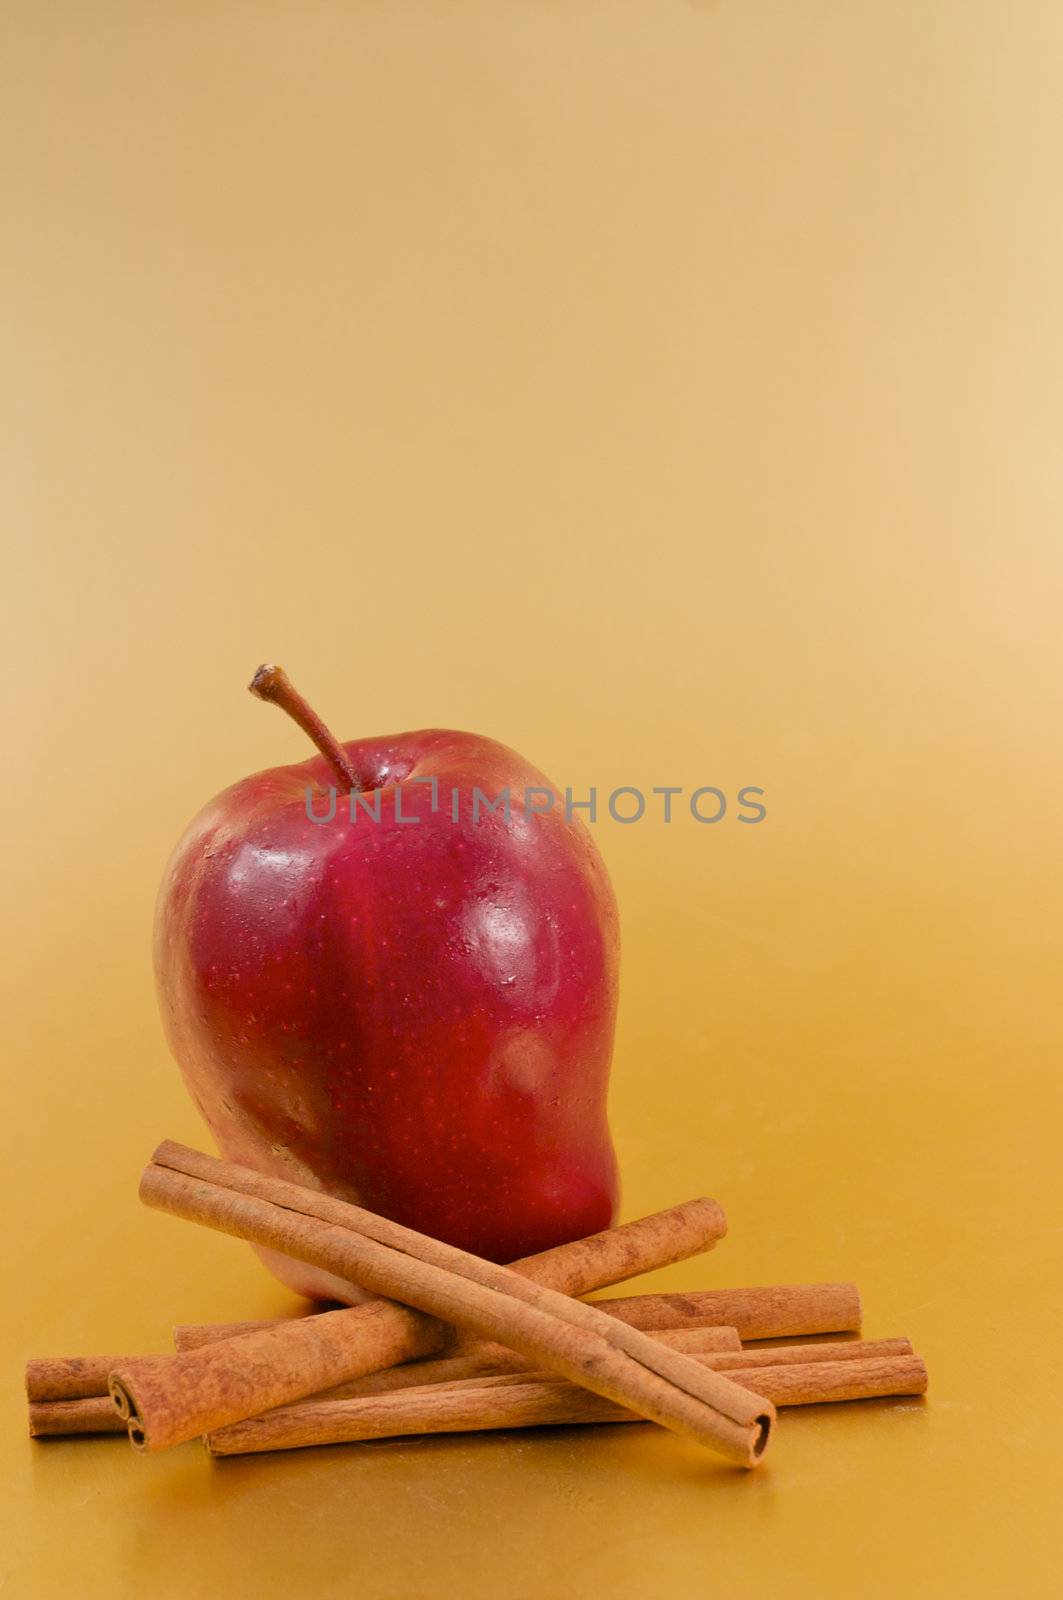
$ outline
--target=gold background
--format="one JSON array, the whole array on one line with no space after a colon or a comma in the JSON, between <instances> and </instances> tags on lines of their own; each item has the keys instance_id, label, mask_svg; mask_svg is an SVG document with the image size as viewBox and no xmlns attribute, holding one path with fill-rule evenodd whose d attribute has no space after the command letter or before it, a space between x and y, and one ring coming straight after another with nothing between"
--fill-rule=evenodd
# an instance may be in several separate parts
<instances>
[{"instance_id":1,"label":"gold background","mask_svg":"<svg viewBox=\"0 0 1063 1600\"><path fill-rule=\"evenodd\" d=\"M656 5L459 0L79 4L28 0L3 7L6 695L4 1047L7 1194L2 1561L12 1595L512 1596L1049 1594L1058 1571L1058 1405L1050 1360L1059 1329L1060 469L1063 7L1035 0L717 0ZM612 1103L629 1216L704 1190L726 1203L732 1235L712 1258L659 1275L662 1286L856 1277L872 1335L909 1333L931 1364L932 1399L786 1413L764 1470L738 1474L646 1427L340 1449L211 1465L196 1445L145 1461L120 1442L29 1444L18 1369L26 1354L164 1348L172 1322L270 1314L293 1305L241 1245L140 1210L135 1180L157 1138L204 1139L160 1038L149 971L149 917L163 861L184 823L209 795L249 769L301 758L302 736L243 690L260 659L280 659L342 736L448 723L502 737L564 785L763 785L770 811L763 826L598 825L624 918L623 994Z\"/></svg>"}]
</instances>

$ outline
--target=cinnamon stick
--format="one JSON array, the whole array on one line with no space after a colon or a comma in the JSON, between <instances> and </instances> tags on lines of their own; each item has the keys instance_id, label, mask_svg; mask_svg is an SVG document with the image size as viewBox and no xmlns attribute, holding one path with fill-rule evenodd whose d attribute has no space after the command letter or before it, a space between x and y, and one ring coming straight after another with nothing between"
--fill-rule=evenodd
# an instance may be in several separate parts
<instances>
[{"instance_id":1,"label":"cinnamon stick","mask_svg":"<svg viewBox=\"0 0 1063 1600\"><path fill-rule=\"evenodd\" d=\"M720 1202L708 1197L697 1197L646 1216L522 1259L510 1265L524 1276L564 1294L579 1297L708 1252L727 1234L727 1219ZM190 1330L195 1325L202 1330L204 1343L261 1330L269 1321L278 1325L303 1318L249 1320L217 1324L185 1325L189 1338L186 1348L192 1348ZM348 1285L355 1309L366 1301L365 1291L354 1285ZM708 1319L694 1316L693 1324ZM668 1326L688 1325L677 1321Z\"/></svg>"},{"instance_id":2,"label":"cinnamon stick","mask_svg":"<svg viewBox=\"0 0 1063 1600\"><path fill-rule=\"evenodd\" d=\"M862 1322L860 1297L855 1283L822 1283L663 1293L592 1300L591 1305L644 1331L676 1330L689 1327L733 1325L742 1339L781 1338L858 1331ZM517 1370L522 1359L499 1344L460 1340L446 1360L463 1363L453 1369L458 1375L470 1376L504 1366ZM191 1350L212 1342L285 1324L265 1321L182 1326L174 1331L175 1342L180 1350ZM350 1393L382 1392L414 1382L429 1381L424 1378L386 1380L381 1373L379 1381ZM624 1230L619 1229L597 1237L607 1240ZM567 1292L579 1293L575 1286Z\"/></svg>"},{"instance_id":3,"label":"cinnamon stick","mask_svg":"<svg viewBox=\"0 0 1063 1600\"><path fill-rule=\"evenodd\" d=\"M378 1294L391 1295L429 1315L506 1344L548 1369L750 1467L762 1456L774 1418L774 1408L723 1375L702 1368L693 1358L664 1348L631 1327L529 1279L341 1201L172 1144L164 1144L145 1173L140 1192L147 1203L319 1266ZM329 1386L306 1364L290 1360L289 1336L328 1325L329 1314L170 1358L151 1358L127 1363L110 1378L111 1392L138 1448L156 1449L263 1411L280 1389L287 1400ZM188 1382L188 1364L202 1375L203 1366L215 1381L197 1392ZM246 1363L247 1345L264 1340L259 1365Z\"/></svg>"},{"instance_id":4,"label":"cinnamon stick","mask_svg":"<svg viewBox=\"0 0 1063 1600\"><path fill-rule=\"evenodd\" d=\"M574 1423L632 1422L643 1419L618 1403L554 1378L513 1382L484 1379L451 1385L438 1385L361 1399L316 1400L286 1407L212 1433L206 1441L211 1454L223 1456L410 1435L491 1430ZM736 1368L730 1374L735 1382L753 1385L777 1405L799 1405L888 1396L923 1394L927 1385L926 1365L914 1354ZM692 1359L707 1363L718 1358L707 1356Z\"/></svg>"},{"instance_id":5,"label":"cinnamon stick","mask_svg":"<svg viewBox=\"0 0 1063 1600\"><path fill-rule=\"evenodd\" d=\"M887 1357L910 1356L913 1352L910 1340L904 1337L841 1343L817 1343L756 1349L694 1352L701 1363L713 1370L730 1373L780 1366L816 1364L835 1361L863 1361ZM549 1372L532 1370L483 1374L463 1381L506 1385L553 1377ZM340 1398L346 1397L335 1391L313 1399ZM658 1339L667 1338L667 1333L659 1332L650 1336Z\"/></svg>"},{"instance_id":6,"label":"cinnamon stick","mask_svg":"<svg viewBox=\"0 0 1063 1600\"><path fill-rule=\"evenodd\" d=\"M105 1393L101 1396L83 1397L31 1402L29 1409L29 1430L31 1437L51 1437L103 1433L122 1433L126 1431L125 1424L118 1416L109 1395Z\"/></svg>"},{"instance_id":7,"label":"cinnamon stick","mask_svg":"<svg viewBox=\"0 0 1063 1600\"><path fill-rule=\"evenodd\" d=\"M283 1326L301 1318L275 1318L271 1319L253 1319L233 1322L175 1325L172 1336L175 1348L179 1351L191 1350L270 1327ZM685 1332L720 1328L720 1324L707 1318L661 1330L647 1329L642 1331ZM482 1349L481 1342L455 1341L455 1348L470 1353ZM605 1299L592 1302L599 1310L610 1315L613 1302ZM109 1357L83 1359L106 1362ZM52 1366L51 1362L41 1362L42 1367ZM620 1320L631 1322L630 1317L622 1316ZM730 1330L737 1340L737 1330ZM322 1314L311 1311L310 1316ZM618 1305L623 1306L626 1302L618 1301ZM500 1352L506 1348L499 1346Z\"/></svg>"},{"instance_id":8,"label":"cinnamon stick","mask_svg":"<svg viewBox=\"0 0 1063 1600\"><path fill-rule=\"evenodd\" d=\"M27 1400L31 1404L47 1404L109 1396L108 1374L137 1357L105 1356L57 1358L35 1358L27 1361L25 1376ZM234 1323L179 1325L173 1329L174 1346L179 1352L194 1349L245 1333L283 1325L292 1319L262 1319ZM656 1337L669 1347L690 1351L741 1350L741 1342L736 1330L708 1324L699 1328L663 1330ZM455 1375L468 1376L491 1370L499 1365L517 1370L526 1366L522 1359L504 1346L480 1344L461 1355L430 1365L442 1368L453 1364ZM428 1362L406 1363L394 1369L394 1378L387 1380L392 1368L351 1385L338 1386L344 1393L382 1392L388 1388L446 1379L427 1376ZM362 1383L375 1385L363 1389Z\"/></svg>"},{"instance_id":9,"label":"cinnamon stick","mask_svg":"<svg viewBox=\"0 0 1063 1600\"><path fill-rule=\"evenodd\" d=\"M83 1356L63 1358L36 1358L26 1361L25 1378L27 1399L31 1402L56 1402L108 1395L108 1374L128 1358L119 1356Z\"/></svg>"},{"instance_id":10,"label":"cinnamon stick","mask_svg":"<svg viewBox=\"0 0 1063 1600\"><path fill-rule=\"evenodd\" d=\"M331 1398L352 1397L391 1392L406 1388L455 1381L502 1372L522 1373L531 1370L527 1360L505 1346L483 1342L452 1356L405 1363L338 1385L326 1392ZM734 1329L707 1325L699 1328L657 1331L649 1335L655 1342L686 1353L715 1351L736 1354L741 1353L741 1341ZM174 1341L178 1350L202 1348L204 1328L179 1328L174 1329Z\"/></svg>"},{"instance_id":11,"label":"cinnamon stick","mask_svg":"<svg viewBox=\"0 0 1063 1600\"><path fill-rule=\"evenodd\" d=\"M856 1285L847 1281L800 1285L778 1285L749 1288L705 1290L614 1298L591 1302L644 1331L687 1326L705 1320L736 1327L743 1340L859 1331L861 1324L861 1303Z\"/></svg>"},{"instance_id":12,"label":"cinnamon stick","mask_svg":"<svg viewBox=\"0 0 1063 1600\"><path fill-rule=\"evenodd\" d=\"M873 1358L911 1356L913 1352L911 1341L904 1336L872 1340L860 1340L775 1346L757 1349L745 1347L739 1352L730 1351L714 1352L705 1357L716 1370L726 1371L773 1367L779 1365L804 1365L835 1361L865 1361Z\"/></svg>"},{"instance_id":13,"label":"cinnamon stick","mask_svg":"<svg viewBox=\"0 0 1063 1600\"><path fill-rule=\"evenodd\" d=\"M57 1400L37 1400L30 1396L30 1432L33 1437L66 1436L104 1432L127 1432L127 1423L118 1415L104 1379L94 1376L99 1363L107 1371L123 1359L103 1357L84 1362L93 1370L85 1382L103 1385L90 1393ZM484 1350L498 1349L521 1367L497 1367L474 1356L406 1363L339 1386L326 1392L329 1399L366 1395L508 1371L517 1376L530 1371L526 1362L502 1346L484 1346ZM708 1326L694 1329L664 1331L649 1336L671 1348L692 1352L713 1352L740 1356L741 1345L735 1330ZM175 1327L174 1336L177 1349L200 1348L202 1343L215 1342L203 1335L215 1335L229 1324ZM241 1324L253 1328L256 1324Z\"/></svg>"}]
</instances>

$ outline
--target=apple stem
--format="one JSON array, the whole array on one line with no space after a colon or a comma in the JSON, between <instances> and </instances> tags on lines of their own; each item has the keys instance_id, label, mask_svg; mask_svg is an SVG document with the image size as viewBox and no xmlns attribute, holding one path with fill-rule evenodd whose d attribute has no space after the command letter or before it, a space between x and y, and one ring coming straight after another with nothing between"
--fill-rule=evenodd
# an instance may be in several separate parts
<instances>
[{"instance_id":1,"label":"apple stem","mask_svg":"<svg viewBox=\"0 0 1063 1600\"><path fill-rule=\"evenodd\" d=\"M303 729L332 768L345 791L361 791L363 787L344 749L294 686L283 668L272 664L264 664L258 668L249 686L250 692L261 699L279 706Z\"/></svg>"}]
</instances>

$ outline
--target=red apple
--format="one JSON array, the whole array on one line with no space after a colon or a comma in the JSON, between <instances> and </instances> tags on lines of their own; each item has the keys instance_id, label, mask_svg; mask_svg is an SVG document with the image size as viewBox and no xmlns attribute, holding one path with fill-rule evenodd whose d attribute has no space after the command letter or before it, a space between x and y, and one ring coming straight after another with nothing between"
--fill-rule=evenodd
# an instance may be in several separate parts
<instances>
[{"instance_id":1,"label":"red apple","mask_svg":"<svg viewBox=\"0 0 1063 1600\"><path fill-rule=\"evenodd\" d=\"M502 744L468 733L434 729L338 744L277 667L256 673L252 691L283 706L312 737L321 755L251 775L213 799L188 828L167 868L158 901L155 948L160 1005L170 1046L224 1156L337 1195L496 1261L516 1259L609 1226L615 1212L618 1176L604 1110L617 1000L618 918L609 879L591 836L540 772ZM264 1252L276 1276L302 1293L346 1299L335 1278ZM490 801L509 790L511 817L474 799L476 790Z\"/></svg>"}]
</instances>

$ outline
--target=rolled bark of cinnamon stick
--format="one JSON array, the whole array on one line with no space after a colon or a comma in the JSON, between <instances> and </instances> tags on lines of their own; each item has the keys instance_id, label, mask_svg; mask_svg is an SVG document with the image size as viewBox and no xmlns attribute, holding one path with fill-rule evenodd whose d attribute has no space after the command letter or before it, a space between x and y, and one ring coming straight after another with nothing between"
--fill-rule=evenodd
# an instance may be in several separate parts
<instances>
[{"instance_id":1,"label":"rolled bark of cinnamon stick","mask_svg":"<svg viewBox=\"0 0 1063 1600\"><path fill-rule=\"evenodd\" d=\"M141 1194L146 1203L300 1259L482 1337L499 1340L540 1365L720 1453L739 1464L753 1467L764 1452L774 1419L774 1407L723 1375L703 1369L694 1359L656 1344L639 1331L529 1279L334 1198L168 1143L160 1147L142 1179ZM262 1411L278 1388L303 1394L328 1386L306 1364L291 1360L285 1341L290 1334L329 1324L329 1314L172 1358L132 1361L110 1377L111 1393L137 1448L157 1449ZM215 1381L207 1393L190 1391L187 1368L206 1359ZM248 1366L246 1346L257 1340L268 1341L267 1361ZM342 1316L374 1310L363 1305ZM394 1361L375 1360L373 1369Z\"/></svg>"},{"instance_id":2,"label":"rolled bark of cinnamon stick","mask_svg":"<svg viewBox=\"0 0 1063 1600\"><path fill-rule=\"evenodd\" d=\"M718 1201L708 1197L699 1197L512 1263L511 1270L564 1294L579 1297L708 1252L727 1234L727 1219ZM187 1349L306 1318L244 1320L225 1323L180 1325L182 1348ZM365 1292L352 1284L352 1292L364 1304ZM709 1320L693 1316L689 1326ZM676 1320L666 1325L676 1327L689 1325Z\"/></svg>"},{"instance_id":3,"label":"rolled bark of cinnamon stick","mask_svg":"<svg viewBox=\"0 0 1063 1600\"><path fill-rule=\"evenodd\" d=\"M782 1338L860 1331L862 1306L856 1284L847 1282L822 1283L664 1293L602 1299L590 1302L604 1312L646 1332L719 1325L734 1325L741 1339ZM457 1375L469 1376L503 1367L518 1370L523 1363L515 1353L498 1344L460 1339L445 1359L463 1363ZM181 1326L173 1331L178 1350L192 1350L203 1345L284 1324L264 1321ZM381 1382L349 1392L382 1392L429 1379L421 1378L388 1380L380 1373ZM611 1239L609 1232L599 1238Z\"/></svg>"},{"instance_id":4,"label":"rolled bark of cinnamon stick","mask_svg":"<svg viewBox=\"0 0 1063 1600\"><path fill-rule=\"evenodd\" d=\"M95 1356L63 1358L35 1358L26 1363L26 1392L29 1405L51 1405L104 1397L117 1425L121 1422L109 1397L108 1374L138 1357ZM334 1394L374 1393L429 1382L447 1381L448 1376L465 1377L498 1369L527 1370L527 1362L505 1347L485 1344L476 1352L434 1362L407 1363L329 1391ZM739 1351L742 1344L735 1330L708 1324L701 1328L664 1330L654 1336L659 1342L684 1351ZM172 1334L177 1351L192 1350L246 1332L282 1325L286 1318L228 1324L178 1325ZM57 1426L48 1432L74 1432L94 1430ZM64 1413L57 1411L52 1414L58 1423ZM50 1414L45 1411L41 1422L47 1422ZM72 1422L80 1413L70 1412ZM86 1410L87 1419L95 1414Z\"/></svg>"},{"instance_id":5,"label":"rolled bark of cinnamon stick","mask_svg":"<svg viewBox=\"0 0 1063 1600\"><path fill-rule=\"evenodd\" d=\"M212 1455L223 1456L412 1435L505 1429L573 1423L633 1422L644 1419L608 1399L557 1379L498 1381L483 1379L358 1399L325 1399L300 1403L216 1431L205 1440ZM927 1385L926 1367L917 1355L898 1355L733 1369L732 1380L753 1385L777 1405L799 1405L924 1393Z\"/></svg>"},{"instance_id":6,"label":"rolled bark of cinnamon stick","mask_svg":"<svg viewBox=\"0 0 1063 1600\"><path fill-rule=\"evenodd\" d=\"M95 1378L96 1362L108 1363L109 1358L91 1358L92 1373L85 1382L102 1383L102 1389L85 1396L74 1396L60 1400L29 1400L30 1432L35 1438L127 1431L127 1424L118 1414L107 1388L106 1378ZM458 1358L408 1363L326 1391L328 1398L341 1398L390 1392L405 1388L465 1379L504 1370L517 1377L531 1370L524 1361L519 1368L496 1368L478 1362L477 1358ZM696 1329L663 1331L649 1336L664 1345L690 1353L714 1352L739 1357L742 1347L735 1330L708 1326ZM222 1325L174 1329L176 1348L200 1348L204 1341L197 1337ZM516 1362L522 1359L498 1346ZM116 1365L122 1358L114 1358L110 1365ZM185 1346L186 1336L193 1341Z\"/></svg>"},{"instance_id":7,"label":"rolled bark of cinnamon stick","mask_svg":"<svg viewBox=\"0 0 1063 1600\"><path fill-rule=\"evenodd\" d=\"M874 1358L913 1355L912 1342L904 1336L872 1340L860 1340L773 1346L766 1348L752 1349L747 1346L738 1351L715 1352L705 1356L715 1370L728 1371L735 1369L750 1370L760 1367L770 1368L779 1365L804 1365L835 1361L867 1360ZM663 1337L659 1331L654 1337Z\"/></svg>"},{"instance_id":8,"label":"rolled bark of cinnamon stick","mask_svg":"<svg viewBox=\"0 0 1063 1600\"><path fill-rule=\"evenodd\" d=\"M708 1320L735 1327L744 1340L860 1331L861 1305L857 1286L849 1281L824 1283L707 1290L613 1298L590 1302L644 1331L683 1327Z\"/></svg>"},{"instance_id":9,"label":"rolled bark of cinnamon stick","mask_svg":"<svg viewBox=\"0 0 1063 1600\"><path fill-rule=\"evenodd\" d=\"M743 1339L782 1338L860 1331L861 1303L857 1285L848 1281L818 1283L652 1293L630 1296L597 1298L589 1302L599 1309L644 1331L673 1330L706 1326L734 1326ZM306 1318L289 1318L181 1325L173 1331L183 1350ZM654 1216L596 1236L603 1241L658 1221ZM632 1275L652 1270L654 1265L632 1266ZM548 1265L555 1251L540 1258L527 1258ZM574 1288L561 1291L576 1294L594 1291ZM539 1281L554 1288L545 1271ZM525 1262L512 1267L525 1273ZM564 1246L565 1253L576 1246Z\"/></svg>"},{"instance_id":10,"label":"rolled bark of cinnamon stick","mask_svg":"<svg viewBox=\"0 0 1063 1600\"><path fill-rule=\"evenodd\" d=\"M806 1365L837 1361L863 1361L888 1357L909 1356L913 1354L911 1343L906 1337L843 1343L814 1343L758 1349L695 1352L699 1361L708 1368L733 1374L737 1371L749 1372L759 1368L771 1369L777 1366ZM549 1379L553 1376L547 1371L533 1370L481 1374L463 1381L502 1385L526 1382L530 1379ZM342 1394L335 1391L313 1399L342 1398ZM649 1336L659 1339L668 1337L665 1333L659 1332Z\"/></svg>"},{"instance_id":11,"label":"rolled bark of cinnamon stick","mask_svg":"<svg viewBox=\"0 0 1063 1600\"><path fill-rule=\"evenodd\" d=\"M39 1438L106 1433L125 1433L126 1425L117 1414L109 1394L95 1396L31 1402L29 1408L29 1430L31 1437Z\"/></svg>"},{"instance_id":12,"label":"rolled bark of cinnamon stick","mask_svg":"<svg viewBox=\"0 0 1063 1600\"><path fill-rule=\"evenodd\" d=\"M176 1324L172 1334L175 1350L188 1351L267 1328L287 1325L303 1318L252 1319L228 1323ZM669 1333L668 1343L674 1343L670 1335L710 1331L723 1332L726 1342L717 1348L731 1348L731 1338L739 1348L741 1341L736 1329L727 1327L713 1320L703 1319L668 1328L642 1330ZM479 1343L457 1341L454 1348L470 1354L487 1347ZM610 1300L603 1300L591 1302L605 1314L612 1315ZM93 1363L105 1362L112 1358L79 1358ZM38 1364L43 1368L58 1364L46 1360ZM513 1353L498 1345L498 1350L511 1357ZM674 1341L676 1348L683 1348L682 1341ZM633 1326L629 1317L619 1317ZM27 1370L39 1363L27 1363ZM695 1344L691 1348L702 1348ZM115 1362L123 1358L113 1358Z\"/></svg>"},{"instance_id":13,"label":"rolled bark of cinnamon stick","mask_svg":"<svg viewBox=\"0 0 1063 1600\"><path fill-rule=\"evenodd\" d=\"M63 1358L35 1358L27 1361L25 1369L26 1394L29 1402L55 1402L107 1395L109 1372L129 1358L120 1356L82 1356Z\"/></svg>"},{"instance_id":14,"label":"rolled bark of cinnamon stick","mask_svg":"<svg viewBox=\"0 0 1063 1600\"><path fill-rule=\"evenodd\" d=\"M458 1381L482 1375L530 1370L529 1361L503 1345L481 1342L451 1356L403 1363L336 1386L326 1392L332 1397L350 1397L390 1392L421 1385ZM648 1335L658 1342L686 1353L712 1351L739 1353L743 1347L735 1329L706 1324L702 1327L656 1331ZM198 1349L224 1336L224 1325L179 1326L174 1329L174 1342L178 1351Z\"/></svg>"}]
</instances>

